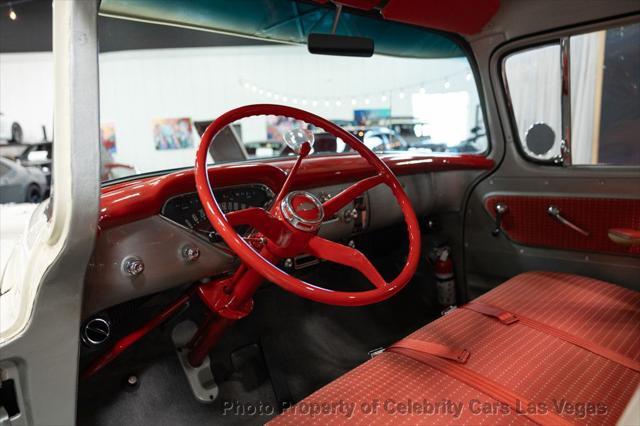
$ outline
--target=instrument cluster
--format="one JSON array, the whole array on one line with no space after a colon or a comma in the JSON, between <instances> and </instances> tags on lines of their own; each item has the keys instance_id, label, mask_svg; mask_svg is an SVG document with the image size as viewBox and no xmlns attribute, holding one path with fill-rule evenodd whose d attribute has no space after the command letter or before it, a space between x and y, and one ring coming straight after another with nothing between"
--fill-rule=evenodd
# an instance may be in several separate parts
<instances>
[{"instance_id":1,"label":"instrument cluster","mask_svg":"<svg viewBox=\"0 0 640 426\"><path fill-rule=\"evenodd\" d=\"M161 212L162 216L188 229L211 242L220 242L221 238L215 231L207 218L197 192L193 192L173 197L166 201ZM214 195L222 211L227 213L252 207L269 208L275 195L266 185L254 184L214 189ZM247 230L238 227L238 232L242 234Z\"/></svg>"}]
</instances>

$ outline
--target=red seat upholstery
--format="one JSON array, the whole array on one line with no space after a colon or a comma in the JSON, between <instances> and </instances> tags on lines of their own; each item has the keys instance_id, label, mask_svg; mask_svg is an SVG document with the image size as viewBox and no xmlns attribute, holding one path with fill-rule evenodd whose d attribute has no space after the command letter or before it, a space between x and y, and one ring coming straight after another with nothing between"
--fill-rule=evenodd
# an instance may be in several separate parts
<instances>
[{"instance_id":1,"label":"red seat upholstery","mask_svg":"<svg viewBox=\"0 0 640 426\"><path fill-rule=\"evenodd\" d=\"M523 410L546 410L576 424L615 424L640 382L640 373L552 335L546 334L519 322L507 326L495 319L467 309L458 309L412 333L411 338L467 349L471 355L463 367L483 375L537 405L518 407ZM421 362L398 353L384 352L314 393L274 420L273 424L339 424L346 423L373 424L534 424L530 418L495 400L483 392ZM505 309L598 344L636 361L640 361L640 294L597 280L566 274L539 272L531 272L517 276L476 300Z\"/></svg>"}]
</instances>

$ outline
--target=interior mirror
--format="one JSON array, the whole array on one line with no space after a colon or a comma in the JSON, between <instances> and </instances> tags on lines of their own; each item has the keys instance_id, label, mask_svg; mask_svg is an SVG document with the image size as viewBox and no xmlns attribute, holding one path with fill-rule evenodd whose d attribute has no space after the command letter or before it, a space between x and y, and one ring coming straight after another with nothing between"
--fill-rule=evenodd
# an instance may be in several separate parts
<instances>
[{"instance_id":1,"label":"interior mirror","mask_svg":"<svg viewBox=\"0 0 640 426\"><path fill-rule=\"evenodd\" d=\"M525 136L526 146L533 154L542 156L548 153L553 148L556 137L555 133L551 127L545 123L534 123L527 131Z\"/></svg>"},{"instance_id":2,"label":"interior mirror","mask_svg":"<svg viewBox=\"0 0 640 426\"><path fill-rule=\"evenodd\" d=\"M300 154L301 149L304 142L308 142L310 145L310 147L313 147L314 141L314 134L309 130L303 129L297 128L299 129L293 129L283 134L284 141L289 148L296 154Z\"/></svg>"},{"instance_id":3,"label":"interior mirror","mask_svg":"<svg viewBox=\"0 0 640 426\"><path fill-rule=\"evenodd\" d=\"M374 52L374 43L373 39L362 37L348 36L332 34L312 33L308 37L308 51L313 54L318 54L340 56L365 57L371 57Z\"/></svg>"}]
</instances>

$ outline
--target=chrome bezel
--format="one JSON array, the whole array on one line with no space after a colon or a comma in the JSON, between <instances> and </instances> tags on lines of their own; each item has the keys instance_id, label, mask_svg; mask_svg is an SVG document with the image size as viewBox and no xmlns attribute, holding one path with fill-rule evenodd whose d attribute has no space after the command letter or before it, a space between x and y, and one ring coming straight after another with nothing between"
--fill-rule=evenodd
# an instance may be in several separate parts
<instances>
[{"instance_id":1,"label":"chrome bezel","mask_svg":"<svg viewBox=\"0 0 640 426\"><path fill-rule=\"evenodd\" d=\"M292 191L282 200L280 206L283 217L295 228L304 231L311 232L317 230L320 226L324 218L324 212L321 200L315 194L305 191ZM297 195L301 195L306 197L311 200L318 209L318 217L313 220L303 218L296 213L291 203L292 198Z\"/></svg>"}]
</instances>

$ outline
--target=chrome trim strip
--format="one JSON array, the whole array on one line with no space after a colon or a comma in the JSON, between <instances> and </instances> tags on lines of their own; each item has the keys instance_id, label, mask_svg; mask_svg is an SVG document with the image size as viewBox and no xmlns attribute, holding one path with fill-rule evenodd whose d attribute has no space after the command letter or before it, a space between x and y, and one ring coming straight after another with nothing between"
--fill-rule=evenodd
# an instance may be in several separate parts
<instances>
[{"instance_id":1,"label":"chrome trim strip","mask_svg":"<svg viewBox=\"0 0 640 426\"><path fill-rule=\"evenodd\" d=\"M560 41L562 86L561 84L561 126L562 134L561 151L557 161L564 166L570 166L572 161L571 156L571 78L570 55L570 37L563 37Z\"/></svg>"}]
</instances>

